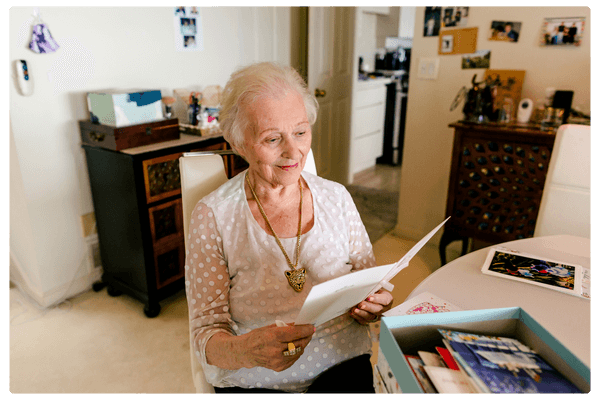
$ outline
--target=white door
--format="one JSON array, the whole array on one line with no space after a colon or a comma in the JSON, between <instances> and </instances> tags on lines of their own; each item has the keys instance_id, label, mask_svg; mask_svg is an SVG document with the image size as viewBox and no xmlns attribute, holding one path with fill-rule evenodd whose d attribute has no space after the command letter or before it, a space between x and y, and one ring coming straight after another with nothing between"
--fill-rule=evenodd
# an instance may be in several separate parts
<instances>
[{"instance_id":1,"label":"white door","mask_svg":"<svg viewBox=\"0 0 600 400\"><path fill-rule=\"evenodd\" d=\"M313 128L313 136L312 147L319 176L344 184L348 184L349 168L349 150L351 119L353 70L355 7L309 7L308 16L308 89L317 94L320 107L317 120Z\"/></svg>"}]
</instances>

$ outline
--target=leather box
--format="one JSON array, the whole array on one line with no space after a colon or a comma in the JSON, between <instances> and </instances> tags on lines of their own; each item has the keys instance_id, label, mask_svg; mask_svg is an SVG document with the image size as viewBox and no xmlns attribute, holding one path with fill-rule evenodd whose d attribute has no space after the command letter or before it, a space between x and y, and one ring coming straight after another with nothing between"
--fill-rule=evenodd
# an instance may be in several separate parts
<instances>
[{"instance_id":1,"label":"leather box","mask_svg":"<svg viewBox=\"0 0 600 400\"><path fill-rule=\"evenodd\" d=\"M177 118L136 125L121 127L116 127L93 123L88 120L83 120L79 121L80 130L83 144L119 151L125 149L157 143L172 140L176 140L180 138L179 124Z\"/></svg>"}]
</instances>

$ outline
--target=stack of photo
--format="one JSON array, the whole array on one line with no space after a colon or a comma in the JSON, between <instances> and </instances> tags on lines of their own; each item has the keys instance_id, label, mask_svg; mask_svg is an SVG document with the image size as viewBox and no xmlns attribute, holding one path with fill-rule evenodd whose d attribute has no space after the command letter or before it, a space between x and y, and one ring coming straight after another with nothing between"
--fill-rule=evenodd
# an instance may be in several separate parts
<instances>
[{"instance_id":1,"label":"stack of photo","mask_svg":"<svg viewBox=\"0 0 600 400\"><path fill-rule=\"evenodd\" d=\"M440 345L433 348L426 348L412 355L404 355L424 393L582 393L577 387L547 363L534 351L516 339L505 337L488 336L443 329L438 329L440 336Z\"/></svg>"}]
</instances>

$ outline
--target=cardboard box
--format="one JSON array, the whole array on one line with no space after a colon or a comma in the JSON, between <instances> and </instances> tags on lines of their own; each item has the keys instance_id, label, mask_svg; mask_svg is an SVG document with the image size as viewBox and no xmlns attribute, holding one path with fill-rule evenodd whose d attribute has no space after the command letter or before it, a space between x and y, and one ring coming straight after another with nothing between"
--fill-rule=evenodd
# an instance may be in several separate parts
<instances>
[{"instance_id":1,"label":"cardboard box","mask_svg":"<svg viewBox=\"0 0 600 400\"><path fill-rule=\"evenodd\" d=\"M413 354L428 347L441 344L441 336L437 329L441 328L485 335L509 337L517 339L535 351L549 364L579 388L583 393L590 393L590 368L586 365L520 307L508 308L400 316L382 318L380 337L380 355L383 353L402 393L424 393L405 358L405 354Z\"/></svg>"},{"instance_id":2,"label":"cardboard box","mask_svg":"<svg viewBox=\"0 0 600 400\"><path fill-rule=\"evenodd\" d=\"M88 93L87 98L91 122L117 127L121 127L158 121L165 119L162 111L161 94L160 90L150 90L148 91L132 91L128 92L120 91L106 91L102 92Z\"/></svg>"}]
</instances>

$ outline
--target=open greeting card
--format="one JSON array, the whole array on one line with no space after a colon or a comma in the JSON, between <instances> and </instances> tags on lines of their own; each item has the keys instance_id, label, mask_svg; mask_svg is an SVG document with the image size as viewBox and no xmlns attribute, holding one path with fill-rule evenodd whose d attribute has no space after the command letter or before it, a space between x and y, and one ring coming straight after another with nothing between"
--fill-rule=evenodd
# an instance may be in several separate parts
<instances>
[{"instance_id":1,"label":"open greeting card","mask_svg":"<svg viewBox=\"0 0 600 400\"><path fill-rule=\"evenodd\" d=\"M359 271L339 277L312 287L295 322L297 324L312 324L316 326L347 312L353 307L381 288L394 288L388 283L392 278L407 266L414 256L446 222L450 218L447 218L410 249L400 260L395 263Z\"/></svg>"}]
</instances>

